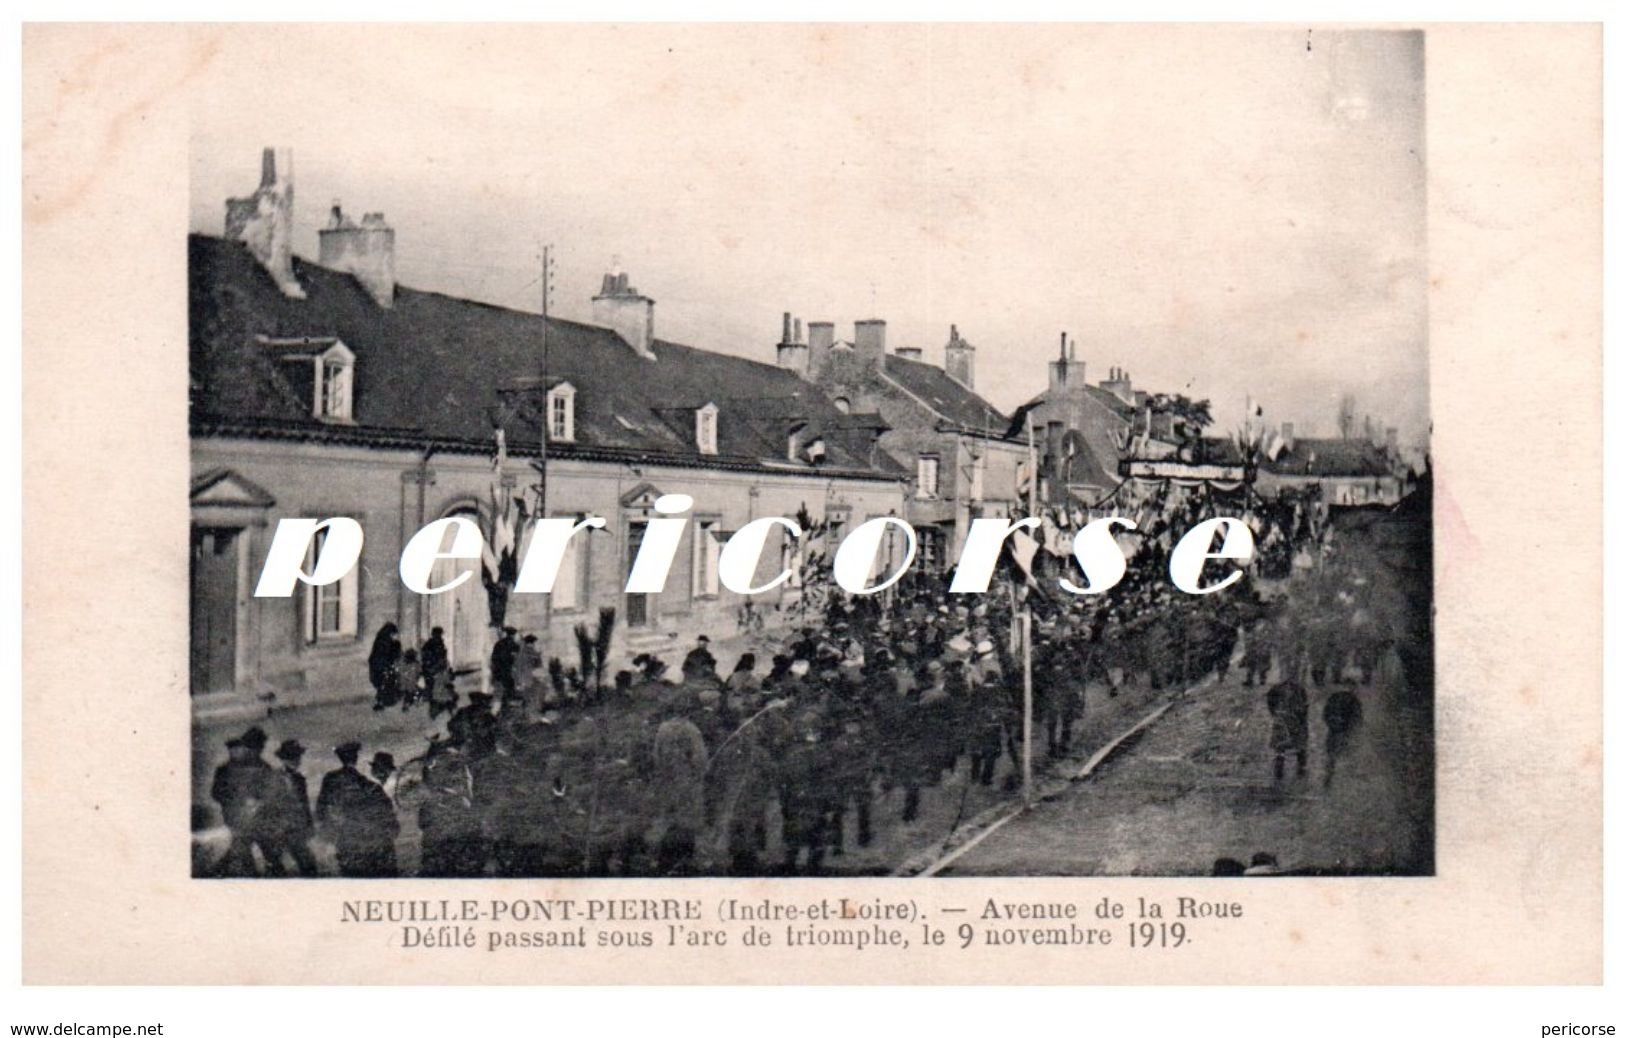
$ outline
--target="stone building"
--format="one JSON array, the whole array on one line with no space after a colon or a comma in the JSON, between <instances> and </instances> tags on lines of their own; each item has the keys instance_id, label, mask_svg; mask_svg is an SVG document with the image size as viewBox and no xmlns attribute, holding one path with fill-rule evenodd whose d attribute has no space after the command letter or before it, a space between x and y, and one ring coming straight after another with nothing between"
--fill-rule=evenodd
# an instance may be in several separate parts
<instances>
[{"instance_id":1,"label":"stone building","mask_svg":"<svg viewBox=\"0 0 1625 1038\"><path fill-rule=\"evenodd\" d=\"M782 621L806 592L795 581L747 600L719 586L716 558L727 536L754 517L806 515L839 526L904 512L906 471L878 442L884 423L855 419L790 370L661 340L654 331L654 304L619 273L607 275L587 325L396 285L393 229L375 212L354 223L337 207L320 238L321 264L265 244L291 241L291 176L268 152L258 197L229 203L226 239L193 234L189 240L192 692L198 714L303 704L367 693L366 655L381 624L396 622L408 647L443 626L457 669L479 671L493 644L488 598L475 563L442 563L447 579L461 566L477 572L454 591L424 597L405 590L397 568L403 541L435 518L464 514L492 531L498 502L507 495L536 514L604 517L607 528L573 537L552 594L514 594L505 622L541 636L545 654L573 662L575 625L596 626L600 607L616 609L615 667L639 650L685 651L699 632L725 638L746 623ZM355 517L366 532L361 562L342 582L283 599L251 595L278 519ZM689 494L695 502L663 593L628 595L624 582L658 495ZM802 550L778 537L763 553L764 582Z\"/></svg>"},{"instance_id":2,"label":"stone building","mask_svg":"<svg viewBox=\"0 0 1625 1038\"><path fill-rule=\"evenodd\" d=\"M940 572L950 567L962 544L971 518L1006 515L1024 506L1024 482L1029 448L1023 429L1011 429L1011 419L975 392L975 347L951 326L942 367L926 362L919 347L900 347L888 353L885 320L856 320L852 340L836 340L833 322L809 322L803 337L802 322L786 312L777 354L778 365L807 379L835 402L850 433L862 437L878 433L880 447L911 472L903 515L917 532L920 569Z\"/></svg>"},{"instance_id":3,"label":"stone building","mask_svg":"<svg viewBox=\"0 0 1625 1038\"><path fill-rule=\"evenodd\" d=\"M1121 483L1120 462L1128 456L1130 441L1137 436L1146 441L1148 452L1164 455L1159 437L1145 435L1147 427L1156 428L1145 412L1147 393L1135 390L1127 372L1113 367L1109 378L1091 386L1086 380L1086 363L1076 357L1076 345L1062 335L1059 358L1049 362L1047 388L1017 410L1012 421L1020 428L1030 422L1038 443L1041 498L1052 507L1092 506L1110 497Z\"/></svg>"}]
</instances>

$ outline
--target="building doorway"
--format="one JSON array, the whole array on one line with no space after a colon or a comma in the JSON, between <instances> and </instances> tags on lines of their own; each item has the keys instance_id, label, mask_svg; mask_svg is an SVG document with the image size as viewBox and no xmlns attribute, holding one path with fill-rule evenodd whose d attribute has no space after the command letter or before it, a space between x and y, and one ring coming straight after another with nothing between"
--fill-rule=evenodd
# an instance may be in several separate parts
<instances>
[{"instance_id":1,"label":"building doorway","mask_svg":"<svg viewBox=\"0 0 1625 1038\"><path fill-rule=\"evenodd\" d=\"M628 627L633 629L648 626L648 593L630 593L626 593L626 615ZM629 578L640 549L647 525L645 521L633 520L629 525L625 572L624 576Z\"/></svg>"},{"instance_id":2,"label":"building doorway","mask_svg":"<svg viewBox=\"0 0 1625 1038\"><path fill-rule=\"evenodd\" d=\"M430 586L445 586L465 572L471 574L454 589L429 597L429 626L442 628L452 671L465 673L482 667L494 639L489 633L489 605L478 561L447 559L438 559L431 571ZM478 525L479 515L473 507L465 507L447 514L470 519Z\"/></svg>"},{"instance_id":3,"label":"building doorway","mask_svg":"<svg viewBox=\"0 0 1625 1038\"><path fill-rule=\"evenodd\" d=\"M193 696L236 692L239 631L240 551L244 531L240 528L193 526L191 531L190 578L190 689Z\"/></svg>"}]
</instances>

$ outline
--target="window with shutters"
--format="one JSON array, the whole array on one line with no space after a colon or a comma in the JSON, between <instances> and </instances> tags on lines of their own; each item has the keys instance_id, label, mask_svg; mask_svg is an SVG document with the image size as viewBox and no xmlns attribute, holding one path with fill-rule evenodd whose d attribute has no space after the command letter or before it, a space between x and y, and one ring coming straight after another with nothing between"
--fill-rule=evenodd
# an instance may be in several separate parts
<instances>
[{"instance_id":1,"label":"window with shutters","mask_svg":"<svg viewBox=\"0 0 1625 1038\"><path fill-rule=\"evenodd\" d=\"M358 627L358 564L337 581L323 586L305 586L304 633L306 643L311 645L356 639ZM328 531L320 528L314 538L305 562L306 573L313 571L315 561L325 542Z\"/></svg>"},{"instance_id":2,"label":"window with shutters","mask_svg":"<svg viewBox=\"0 0 1625 1038\"><path fill-rule=\"evenodd\" d=\"M917 459L916 482L916 496L923 499L934 498L938 496L939 490L939 459L934 456L921 456Z\"/></svg>"},{"instance_id":3,"label":"window with shutters","mask_svg":"<svg viewBox=\"0 0 1625 1038\"><path fill-rule=\"evenodd\" d=\"M574 438L574 406L575 388L568 383L563 383L549 391L547 409L548 419L547 431L549 440L559 442L571 442Z\"/></svg>"},{"instance_id":4,"label":"window with shutters","mask_svg":"<svg viewBox=\"0 0 1625 1038\"><path fill-rule=\"evenodd\" d=\"M720 525L718 520L697 520L694 528L693 549L693 597L716 597L719 592L718 564L721 546L719 538Z\"/></svg>"},{"instance_id":5,"label":"window with shutters","mask_svg":"<svg viewBox=\"0 0 1625 1038\"><path fill-rule=\"evenodd\" d=\"M560 561L550 597L550 608L555 611L572 611L581 609L586 598L586 578L591 540L590 532L583 532L569 538Z\"/></svg>"},{"instance_id":6,"label":"window with shutters","mask_svg":"<svg viewBox=\"0 0 1625 1038\"><path fill-rule=\"evenodd\" d=\"M718 454L718 438L717 431L718 409L714 404L708 404L696 411L696 443L698 451L703 454Z\"/></svg>"}]
</instances>

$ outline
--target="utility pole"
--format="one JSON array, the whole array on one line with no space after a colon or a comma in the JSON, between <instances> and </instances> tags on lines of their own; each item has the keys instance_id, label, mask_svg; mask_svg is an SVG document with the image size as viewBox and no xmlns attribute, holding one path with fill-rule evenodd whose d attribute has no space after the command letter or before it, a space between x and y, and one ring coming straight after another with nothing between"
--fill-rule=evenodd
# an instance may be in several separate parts
<instances>
[{"instance_id":1,"label":"utility pole","mask_svg":"<svg viewBox=\"0 0 1625 1038\"><path fill-rule=\"evenodd\" d=\"M1023 767L1022 788L1024 805L1029 808L1033 805L1032 774L1034 693L1032 675L1032 621L1029 588L1024 591L1021 618L1024 692L1023 703ZM1038 516L1038 482L1037 459L1032 418L1030 410L1026 417L1026 427L1028 443L1028 515ZM1038 538L1042 541L1043 532L1040 526Z\"/></svg>"},{"instance_id":2,"label":"utility pole","mask_svg":"<svg viewBox=\"0 0 1625 1038\"><path fill-rule=\"evenodd\" d=\"M548 352L549 317L553 263L551 244L542 246L541 261L541 287L540 384L543 417L538 462L541 481L538 489L536 520L546 519L549 483L550 479L547 468L552 418L551 396L548 384L549 375ZM543 628L540 634L542 660L546 660L551 649L550 640L553 595L545 595Z\"/></svg>"},{"instance_id":3,"label":"utility pole","mask_svg":"<svg viewBox=\"0 0 1625 1038\"><path fill-rule=\"evenodd\" d=\"M548 446L551 431L552 411L549 387L548 344L551 279L553 265L551 244L542 246L541 263L542 267L541 276L542 289L541 308L542 317L540 351L540 367L543 410L542 434L540 443L539 464L542 480L538 495L538 518L545 518L547 514L548 476L547 472Z\"/></svg>"}]
</instances>

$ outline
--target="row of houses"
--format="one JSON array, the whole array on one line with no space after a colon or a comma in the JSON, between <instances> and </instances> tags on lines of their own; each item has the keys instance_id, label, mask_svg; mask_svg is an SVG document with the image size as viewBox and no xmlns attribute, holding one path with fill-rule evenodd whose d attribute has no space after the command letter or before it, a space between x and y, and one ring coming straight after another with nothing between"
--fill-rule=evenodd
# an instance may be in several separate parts
<instances>
[{"instance_id":1,"label":"row of houses","mask_svg":"<svg viewBox=\"0 0 1625 1038\"><path fill-rule=\"evenodd\" d=\"M696 633L725 637L747 624L795 617L810 591L794 580L748 601L719 585L717 555L730 534L756 517L805 515L835 536L875 516L902 516L917 530L920 569L950 567L972 518L1012 513L1034 492L1049 500L1102 501L1122 482L1137 415L1145 414L1143 444L1168 438L1122 372L1091 386L1065 345L1044 393L1009 415L975 392L975 347L951 327L941 366L925 362L921 350L888 345L884 320L856 320L850 339L837 339L834 323L785 317L780 340L755 359L673 343L656 334L656 304L618 270L605 275L588 325L397 285L394 231L380 212L355 220L335 205L312 263L293 254L293 190L287 161L267 149L257 191L226 203L226 235L189 237L191 496L191 690L197 714L245 712L363 695L372 633L392 621L410 646L443 627L455 667L479 669L492 645L490 603L477 579L435 597L406 592L395 569L404 540L431 520L465 514L490 529L499 502L512 498L534 514L605 517L606 528L574 538L551 594L513 596L504 622L541 635L549 655L569 656L577 624L595 625L600 608L615 608L617 654L685 648ZM250 593L279 518L354 516L367 533L360 565L341 582L284 599L258 599ZM628 595L623 586L659 495L689 494L695 505L664 593ZM1276 468L1280 481L1333 479L1365 454L1316 444ZM763 553L764 576L795 562L798 545L780 538Z\"/></svg>"}]
</instances>

